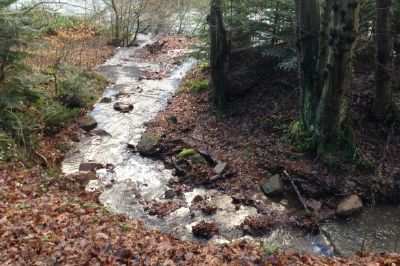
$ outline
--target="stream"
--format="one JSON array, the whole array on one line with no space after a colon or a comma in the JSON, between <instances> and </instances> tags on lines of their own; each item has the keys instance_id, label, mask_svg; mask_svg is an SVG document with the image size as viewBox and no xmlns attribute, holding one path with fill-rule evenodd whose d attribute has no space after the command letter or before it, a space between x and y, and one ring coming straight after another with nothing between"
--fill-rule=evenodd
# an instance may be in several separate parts
<instances>
[{"instance_id":1,"label":"stream","mask_svg":"<svg viewBox=\"0 0 400 266\"><path fill-rule=\"evenodd\" d=\"M310 235L298 229L284 227L276 229L263 238L254 238L243 236L242 231L236 228L248 217L257 215L257 208L241 205L237 207L232 202L232 198L219 191L199 187L183 194L183 205L165 217L150 216L144 207L151 202L165 202L165 192L169 189L168 180L175 178L170 170L165 168L162 162L145 158L132 151L128 146L136 146L146 129L146 124L167 106L169 100L174 94L185 74L195 66L196 60L192 58L185 59L180 65L173 68L169 64L144 62L137 55L140 50L154 41L151 36L139 35L139 47L119 48L114 56L96 70L107 75L113 83L103 92L103 97L109 97L113 100L108 103L97 102L90 114L98 121L98 127L84 136L78 143L73 143L63 162L62 169L65 174L78 173L81 163L97 163L113 165L113 170L101 169L96 172L98 179L92 181L86 186L87 191L101 191L100 202L112 212L126 214L131 218L143 220L150 228L157 229L182 239L192 241L204 241L194 237L191 230L192 226L202 220L212 221L218 225L221 234L210 239L211 243L222 244L242 238L261 243L265 246L286 250L312 253L326 256L341 255L350 255L360 251L364 243L365 249L378 251L385 250L392 251L396 248L400 222L400 208L396 206L385 206L364 211L360 216L347 221L336 221L322 225L322 232L318 235ZM199 194L206 200L213 203L218 209L214 215L205 215L201 211L191 212L192 199ZM266 198L261 192L256 192L253 199L269 204L270 211L279 214L287 214L288 211L284 201L275 203ZM159 80L148 80L139 78L147 73L157 71L161 72L167 70L167 77ZM132 104L134 109L128 113L117 112L113 107L116 102ZM188 51L168 51L172 58L186 53Z\"/></svg>"}]
</instances>

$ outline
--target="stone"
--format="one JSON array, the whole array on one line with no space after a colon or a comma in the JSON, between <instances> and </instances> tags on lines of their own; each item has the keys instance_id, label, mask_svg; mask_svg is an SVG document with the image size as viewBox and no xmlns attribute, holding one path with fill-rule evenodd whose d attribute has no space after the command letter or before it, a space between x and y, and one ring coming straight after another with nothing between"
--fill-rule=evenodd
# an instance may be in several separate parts
<instances>
[{"instance_id":1,"label":"stone","mask_svg":"<svg viewBox=\"0 0 400 266\"><path fill-rule=\"evenodd\" d=\"M140 153L142 155L149 156L153 155L157 152L158 142L158 138L152 136L144 135L143 135L140 140L139 142L136 146L136 151Z\"/></svg>"},{"instance_id":2,"label":"stone","mask_svg":"<svg viewBox=\"0 0 400 266\"><path fill-rule=\"evenodd\" d=\"M80 124L80 128L88 132L96 128L98 125L97 121L90 115L86 115L81 121Z\"/></svg>"},{"instance_id":3,"label":"stone","mask_svg":"<svg viewBox=\"0 0 400 266\"><path fill-rule=\"evenodd\" d=\"M363 207L363 205L362 201L360 197L356 195L352 195L341 202L337 207L336 212L338 216L344 217L348 217L353 215L360 211Z\"/></svg>"},{"instance_id":4,"label":"stone","mask_svg":"<svg viewBox=\"0 0 400 266\"><path fill-rule=\"evenodd\" d=\"M114 104L114 110L118 111L122 113L127 113L133 110L134 106L131 104L124 103L118 102Z\"/></svg>"},{"instance_id":5,"label":"stone","mask_svg":"<svg viewBox=\"0 0 400 266\"><path fill-rule=\"evenodd\" d=\"M224 173L228 168L228 164L226 163L220 163L218 164L217 164L213 170L215 174L220 175Z\"/></svg>"},{"instance_id":6,"label":"stone","mask_svg":"<svg viewBox=\"0 0 400 266\"><path fill-rule=\"evenodd\" d=\"M284 189L281 177L279 174L275 174L277 175L272 176L269 180L262 185L262 191L268 196L278 196L282 194L284 190Z\"/></svg>"},{"instance_id":7,"label":"stone","mask_svg":"<svg viewBox=\"0 0 400 266\"><path fill-rule=\"evenodd\" d=\"M79 171L85 172L96 171L96 170L105 168L106 167L102 164L98 163L87 162L89 163L81 163L79 167Z\"/></svg>"},{"instance_id":8,"label":"stone","mask_svg":"<svg viewBox=\"0 0 400 266\"><path fill-rule=\"evenodd\" d=\"M97 178L95 172L81 171L80 172L68 175L66 178L71 179L77 181L80 185L85 186L92 180L96 180Z\"/></svg>"},{"instance_id":9,"label":"stone","mask_svg":"<svg viewBox=\"0 0 400 266\"><path fill-rule=\"evenodd\" d=\"M130 141L127 146L129 149L136 150L136 145L134 141Z\"/></svg>"},{"instance_id":10,"label":"stone","mask_svg":"<svg viewBox=\"0 0 400 266\"><path fill-rule=\"evenodd\" d=\"M112 102L112 98L110 97L103 97L100 101L100 103L111 103Z\"/></svg>"}]
</instances>

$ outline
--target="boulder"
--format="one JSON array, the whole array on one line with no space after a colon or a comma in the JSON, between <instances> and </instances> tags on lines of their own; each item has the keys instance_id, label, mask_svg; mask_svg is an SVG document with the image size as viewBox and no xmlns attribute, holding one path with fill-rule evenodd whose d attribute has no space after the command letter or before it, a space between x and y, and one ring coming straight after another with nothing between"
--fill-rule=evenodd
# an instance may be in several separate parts
<instances>
[{"instance_id":1,"label":"boulder","mask_svg":"<svg viewBox=\"0 0 400 266\"><path fill-rule=\"evenodd\" d=\"M118 102L114 104L114 110L118 111L122 113L127 113L133 110L134 106L131 104L124 103Z\"/></svg>"},{"instance_id":2,"label":"boulder","mask_svg":"<svg viewBox=\"0 0 400 266\"><path fill-rule=\"evenodd\" d=\"M112 102L112 98L110 97L103 97L100 101L100 103L111 103Z\"/></svg>"},{"instance_id":3,"label":"boulder","mask_svg":"<svg viewBox=\"0 0 400 266\"><path fill-rule=\"evenodd\" d=\"M96 128L98 124L96 120L90 115L87 115L81 120L80 124L80 128L88 132Z\"/></svg>"},{"instance_id":4,"label":"boulder","mask_svg":"<svg viewBox=\"0 0 400 266\"><path fill-rule=\"evenodd\" d=\"M269 180L262 185L262 191L268 196L278 196L282 194L284 190L284 186L283 185L281 176L279 174L275 174L277 175L272 176Z\"/></svg>"},{"instance_id":5,"label":"boulder","mask_svg":"<svg viewBox=\"0 0 400 266\"><path fill-rule=\"evenodd\" d=\"M157 152L158 144L158 138L151 136L147 135L143 135L140 140L138 144L136 146L136 151L138 152L142 155L149 156L153 155Z\"/></svg>"},{"instance_id":6,"label":"boulder","mask_svg":"<svg viewBox=\"0 0 400 266\"><path fill-rule=\"evenodd\" d=\"M95 171L99 169L105 168L105 166L104 164L89 162L87 163L81 163L79 167L79 171L82 172L86 172Z\"/></svg>"},{"instance_id":7,"label":"boulder","mask_svg":"<svg viewBox=\"0 0 400 266\"><path fill-rule=\"evenodd\" d=\"M341 202L337 207L336 212L338 216L344 217L348 217L355 214L360 211L363 207L363 205L362 201L360 197L356 195L352 195Z\"/></svg>"},{"instance_id":8,"label":"boulder","mask_svg":"<svg viewBox=\"0 0 400 266\"><path fill-rule=\"evenodd\" d=\"M228 164L226 163L218 163L213 170L215 174L220 175L224 173L228 168Z\"/></svg>"}]
</instances>

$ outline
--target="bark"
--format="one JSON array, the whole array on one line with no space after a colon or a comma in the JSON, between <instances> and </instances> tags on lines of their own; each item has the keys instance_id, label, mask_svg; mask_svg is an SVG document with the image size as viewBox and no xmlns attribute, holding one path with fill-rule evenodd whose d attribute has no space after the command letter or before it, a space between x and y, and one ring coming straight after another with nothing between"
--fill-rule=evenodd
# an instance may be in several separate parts
<instances>
[{"instance_id":1,"label":"bark","mask_svg":"<svg viewBox=\"0 0 400 266\"><path fill-rule=\"evenodd\" d=\"M227 85L225 71L225 66L228 58L229 52L227 37L226 31L223 22L223 18L221 8L221 0L212 0L209 18L211 47L210 48L210 53L211 71L213 91L213 96L216 107L222 112L225 108L226 104L227 90Z\"/></svg>"},{"instance_id":2,"label":"bark","mask_svg":"<svg viewBox=\"0 0 400 266\"><path fill-rule=\"evenodd\" d=\"M321 80L327 74L326 69L327 64L329 47L328 46L329 36L329 32L331 25L331 21L332 8L333 0L325 0L324 4L322 20L321 21L320 31L319 54L319 64L318 64L320 76ZM318 85L322 87L322 84Z\"/></svg>"},{"instance_id":3,"label":"bark","mask_svg":"<svg viewBox=\"0 0 400 266\"><path fill-rule=\"evenodd\" d=\"M376 58L375 73L375 99L373 107L373 113L375 117L381 120L385 119L386 115L390 110L392 106L392 77L391 73L392 65L392 59L391 55L393 44L391 33L391 0L376 0L376 8L375 49Z\"/></svg>"},{"instance_id":4,"label":"bark","mask_svg":"<svg viewBox=\"0 0 400 266\"><path fill-rule=\"evenodd\" d=\"M298 48L300 79L302 91L301 102L301 119L303 125L307 131L313 131L316 117L316 111L318 106L320 91L318 87L319 72L317 67L318 63L319 43L320 19L319 0L299 0L296 4L298 11L297 19L298 17Z\"/></svg>"},{"instance_id":5,"label":"bark","mask_svg":"<svg viewBox=\"0 0 400 266\"><path fill-rule=\"evenodd\" d=\"M354 44L356 39L359 19L359 4L357 0L333 0L333 23L330 36L331 35L329 43L331 47L328 62L328 72L324 82L323 92L320 104L320 112L318 134L320 151L329 145L336 145L338 140L343 134L343 127L347 114L347 93L351 84L352 74L352 60L354 49Z\"/></svg>"},{"instance_id":6,"label":"bark","mask_svg":"<svg viewBox=\"0 0 400 266\"><path fill-rule=\"evenodd\" d=\"M274 19L273 30L272 34L271 45L273 46L277 44L277 39L276 37L278 29L279 17L279 3L280 2L276 1L275 6Z\"/></svg>"}]
</instances>

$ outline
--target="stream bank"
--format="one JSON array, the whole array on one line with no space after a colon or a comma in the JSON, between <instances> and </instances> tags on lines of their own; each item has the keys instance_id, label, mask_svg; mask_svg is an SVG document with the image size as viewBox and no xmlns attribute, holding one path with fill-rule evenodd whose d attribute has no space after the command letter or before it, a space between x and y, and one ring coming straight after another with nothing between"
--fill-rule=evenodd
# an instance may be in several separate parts
<instances>
[{"instance_id":1,"label":"stream bank","mask_svg":"<svg viewBox=\"0 0 400 266\"><path fill-rule=\"evenodd\" d=\"M187 48L168 50L149 60L144 59L149 55L145 47L154 41L148 36L140 36L140 45L136 47L118 49L117 54L96 70L110 77L112 84L105 91L102 99L94 108L91 114L98 124L97 128L89 132L66 154L63 164L63 173L68 174L77 174L84 164L96 172L96 179L90 181L86 187L87 191L101 191L100 202L112 212L125 214L132 218L143 220L146 225L184 240L197 241L207 241L218 244L223 244L239 240L248 240L252 242L261 242L273 249L284 251L297 251L328 256L336 254L353 254L360 250L352 241L337 246L334 240L341 239L342 230L333 223L331 227L324 227L321 234L313 235L297 227L299 222L290 218L290 208L297 212L285 198L275 202L264 196L259 189L243 191L244 186L228 193L217 186L193 186L193 182L184 182L175 176L176 170L159 161L143 157L132 150L145 135L147 126L164 126L163 122L157 124L157 114L166 108L166 112L173 110L168 120L175 116L185 133L191 133L192 140L203 139L201 132L191 129L192 120L182 122L179 113L190 114L190 119L195 119L197 112L206 112L208 108L194 108L190 94L182 94L172 98L185 74L193 68L196 62L194 59L183 59L187 53ZM192 230L201 223L215 226L217 231L212 234L206 233L205 240L199 239L193 236ZM248 230L249 224L259 224L258 220L271 222L266 229L263 224L259 229L263 234L256 233L246 237L243 232ZM163 134L156 134L163 142L174 141L174 135L167 131L165 125ZM207 103L208 95L203 95L195 100L198 105ZM184 106L175 106L174 102L184 99ZM232 158L218 157L224 161L232 162ZM126 111L122 111L118 106L129 106ZM164 111L162 118L167 120ZM176 153L183 149L182 147L174 152ZM200 126L207 125L200 122Z\"/></svg>"}]
</instances>

